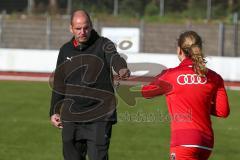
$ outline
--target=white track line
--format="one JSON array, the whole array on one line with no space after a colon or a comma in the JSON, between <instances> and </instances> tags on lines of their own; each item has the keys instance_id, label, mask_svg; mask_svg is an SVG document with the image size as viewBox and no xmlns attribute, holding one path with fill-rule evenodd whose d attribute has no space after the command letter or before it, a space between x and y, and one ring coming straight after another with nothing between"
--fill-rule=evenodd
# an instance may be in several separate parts
<instances>
[{"instance_id":1,"label":"white track line","mask_svg":"<svg viewBox=\"0 0 240 160\"><path fill-rule=\"evenodd\" d=\"M45 82L49 81L49 77L37 77L23 76L16 76L4 75L0 75L0 80L7 80L22 81L36 81Z\"/></svg>"}]
</instances>

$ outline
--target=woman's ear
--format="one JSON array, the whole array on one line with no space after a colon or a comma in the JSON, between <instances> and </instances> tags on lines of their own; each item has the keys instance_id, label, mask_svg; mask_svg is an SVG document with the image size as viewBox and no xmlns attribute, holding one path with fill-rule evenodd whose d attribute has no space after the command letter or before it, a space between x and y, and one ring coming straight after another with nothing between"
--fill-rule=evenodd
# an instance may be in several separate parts
<instances>
[{"instance_id":1,"label":"woman's ear","mask_svg":"<svg viewBox=\"0 0 240 160\"><path fill-rule=\"evenodd\" d=\"M181 48L178 46L177 49L177 55L179 60L182 61L185 57L185 55Z\"/></svg>"}]
</instances>

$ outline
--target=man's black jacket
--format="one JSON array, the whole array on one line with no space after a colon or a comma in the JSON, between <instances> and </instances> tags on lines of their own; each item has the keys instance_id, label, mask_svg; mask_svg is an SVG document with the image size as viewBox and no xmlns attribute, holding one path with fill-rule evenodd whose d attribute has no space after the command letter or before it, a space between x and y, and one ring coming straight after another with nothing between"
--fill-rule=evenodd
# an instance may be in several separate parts
<instances>
[{"instance_id":1,"label":"man's black jacket","mask_svg":"<svg viewBox=\"0 0 240 160\"><path fill-rule=\"evenodd\" d=\"M89 40L84 44L77 46L73 45L74 38L62 46L58 55L57 66L53 77L52 86L53 90L52 95L50 112L50 116L56 113L60 114L63 121L87 122L104 120L116 122L116 99L114 95L112 69L113 68L116 73L123 68L127 68L126 61L118 54L114 45L109 39L100 36L92 29Z\"/></svg>"}]
</instances>

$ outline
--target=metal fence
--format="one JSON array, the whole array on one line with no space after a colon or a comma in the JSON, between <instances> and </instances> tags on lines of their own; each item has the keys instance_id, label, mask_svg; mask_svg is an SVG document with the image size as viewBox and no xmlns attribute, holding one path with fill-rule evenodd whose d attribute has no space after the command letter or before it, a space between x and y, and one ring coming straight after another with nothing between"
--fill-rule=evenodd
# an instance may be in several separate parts
<instances>
[{"instance_id":1,"label":"metal fence","mask_svg":"<svg viewBox=\"0 0 240 160\"><path fill-rule=\"evenodd\" d=\"M176 53L176 48L175 43L177 38L180 33L186 30L195 30L200 34L204 42L204 51L205 55L222 56L238 57L240 50L238 38L239 37L238 26L237 22L232 25L226 25L222 23L216 24L193 24L189 23L185 24L170 24L148 23L141 21L128 22L124 21L100 21L96 19L93 19L94 28L101 34L102 27L136 27L140 29L140 52L151 53ZM48 16L23 16L15 17L7 15L0 15L0 48L13 48L36 49L58 49L65 43L71 39L71 35L69 31L69 17L67 16L52 17Z\"/></svg>"}]
</instances>

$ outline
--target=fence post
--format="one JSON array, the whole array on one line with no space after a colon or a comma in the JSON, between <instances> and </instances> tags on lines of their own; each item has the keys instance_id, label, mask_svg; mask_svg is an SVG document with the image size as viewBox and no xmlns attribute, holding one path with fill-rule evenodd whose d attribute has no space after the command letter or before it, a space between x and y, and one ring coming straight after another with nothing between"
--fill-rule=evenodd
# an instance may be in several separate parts
<instances>
[{"instance_id":1,"label":"fence post","mask_svg":"<svg viewBox=\"0 0 240 160\"><path fill-rule=\"evenodd\" d=\"M119 7L118 0L114 0L114 4L113 15L116 16L117 16L119 11L118 12Z\"/></svg>"},{"instance_id":2,"label":"fence post","mask_svg":"<svg viewBox=\"0 0 240 160\"><path fill-rule=\"evenodd\" d=\"M0 14L0 47L4 46L2 44L2 37L3 23L3 16L4 15Z\"/></svg>"},{"instance_id":3,"label":"fence post","mask_svg":"<svg viewBox=\"0 0 240 160\"><path fill-rule=\"evenodd\" d=\"M140 49L139 47L140 52L144 52L144 32L145 28L144 30L145 26L144 21L145 20L141 19L140 24Z\"/></svg>"},{"instance_id":4,"label":"fence post","mask_svg":"<svg viewBox=\"0 0 240 160\"><path fill-rule=\"evenodd\" d=\"M233 33L234 37L234 54L236 58L238 55L238 13L234 13L233 17L234 29L234 35Z\"/></svg>"},{"instance_id":5,"label":"fence post","mask_svg":"<svg viewBox=\"0 0 240 160\"><path fill-rule=\"evenodd\" d=\"M67 3L67 15L71 15L72 9L72 0L68 0Z\"/></svg>"},{"instance_id":6,"label":"fence post","mask_svg":"<svg viewBox=\"0 0 240 160\"><path fill-rule=\"evenodd\" d=\"M164 16L164 8L165 8L164 4L164 0L160 0L159 5L159 10L160 8L159 14L161 17Z\"/></svg>"},{"instance_id":7,"label":"fence post","mask_svg":"<svg viewBox=\"0 0 240 160\"><path fill-rule=\"evenodd\" d=\"M99 23L97 18L93 18L93 28L99 33L101 33L101 31L99 27Z\"/></svg>"},{"instance_id":8,"label":"fence post","mask_svg":"<svg viewBox=\"0 0 240 160\"><path fill-rule=\"evenodd\" d=\"M33 0L28 0L28 4L27 9L28 14L32 14L33 12L33 10L35 6L35 1Z\"/></svg>"},{"instance_id":9,"label":"fence post","mask_svg":"<svg viewBox=\"0 0 240 160\"><path fill-rule=\"evenodd\" d=\"M218 55L220 56L224 56L224 43L225 35L224 37L225 33L225 28L223 23L221 22L219 25L219 31L218 46Z\"/></svg>"},{"instance_id":10,"label":"fence post","mask_svg":"<svg viewBox=\"0 0 240 160\"><path fill-rule=\"evenodd\" d=\"M46 49L50 49L51 47L51 42L50 44L51 36L51 16L47 15L46 22Z\"/></svg>"},{"instance_id":11,"label":"fence post","mask_svg":"<svg viewBox=\"0 0 240 160\"><path fill-rule=\"evenodd\" d=\"M190 21L188 21L186 25L187 30L192 30L192 22Z\"/></svg>"},{"instance_id":12,"label":"fence post","mask_svg":"<svg viewBox=\"0 0 240 160\"><path fill-rule=\"evenodd\" d=\"M207 20L208 22L211 18L212 2L211 0L207 0Z\"/></svg>"}]
</instances>

